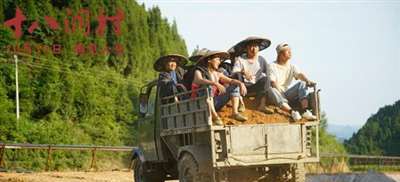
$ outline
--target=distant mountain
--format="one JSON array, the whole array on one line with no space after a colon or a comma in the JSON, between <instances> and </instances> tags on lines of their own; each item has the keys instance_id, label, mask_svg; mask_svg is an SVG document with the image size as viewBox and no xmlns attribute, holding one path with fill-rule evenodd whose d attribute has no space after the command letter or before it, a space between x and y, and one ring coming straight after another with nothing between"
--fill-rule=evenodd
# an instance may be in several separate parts
<instances>
[{"instance_id":1,"label":"distant mountain","mask_svg":"<svg viewBox=\"0 0 400 182\"><path fill-rule=\"evenodd\" d=\"M349 139L353 134L353 133L357 132L358 129L362 127L361 126L355 125L347 125L329 124L328 122L327 132L333 135L335 135L338 140L342 142L346 139Z\"/></svg>"},{"instance_id":2,"label":"distant mountain","mask_svg":"<svg viewBox=\"0 0 400 182\"><path fill-rule=\"evenodd\" d=\"M400 100L391 105L385 106L379 109L377 113L373 115L369 118L364 126L354 135L350 139L345 141L345 146L349 153L361 154L378 155L400 155Z\"/></svg>"}]
</instances>

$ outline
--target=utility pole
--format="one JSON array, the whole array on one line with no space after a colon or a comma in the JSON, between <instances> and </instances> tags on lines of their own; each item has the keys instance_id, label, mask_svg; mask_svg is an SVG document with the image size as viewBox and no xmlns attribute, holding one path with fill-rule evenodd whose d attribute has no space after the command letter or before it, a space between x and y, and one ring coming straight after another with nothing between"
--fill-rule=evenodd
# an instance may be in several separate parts
<instances>
[{"instance_id":1,"label":"utility pole","mask_svg":"<svg viewBox=\"0 0 400 182\"><path fill-rule=\"evenodd\" d=\"M19 109L19 94L18 79L18 59L17 55L14 55L15 65L15 70L16 86L16 116L18 122L20 116Z\"/></svg>"}]
</instances>

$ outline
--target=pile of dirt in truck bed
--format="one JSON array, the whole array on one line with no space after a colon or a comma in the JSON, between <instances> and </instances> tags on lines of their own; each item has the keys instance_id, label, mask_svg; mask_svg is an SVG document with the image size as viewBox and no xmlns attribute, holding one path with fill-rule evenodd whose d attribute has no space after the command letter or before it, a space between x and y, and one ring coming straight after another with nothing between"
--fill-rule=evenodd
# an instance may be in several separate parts
<instances>
[{"instance_id":1,"label":"pile of dirt in truck bed","mask_svg":"<svg viewBox=\"0 0 400 182\"><path fill-rule=\"evenodd\" d=\"M232 113L232 105L229 103L218 112L219 115L222 119L225 125L232 125L249 124L253 124L276 123L294 123L294 121L291 117L290 114L284 111L277 107L270 105L268 107L275 111L274 112L273 114L266 114L258 110L257 109L257 102L258 101L253 98L244 98L244 102L246 107L246 109L242 114L248 117L248 121L242 122L236 120L231 117ZM301 120L296 122L305 122L308 120L302 119Z\"/></svg>"}]
</instances>

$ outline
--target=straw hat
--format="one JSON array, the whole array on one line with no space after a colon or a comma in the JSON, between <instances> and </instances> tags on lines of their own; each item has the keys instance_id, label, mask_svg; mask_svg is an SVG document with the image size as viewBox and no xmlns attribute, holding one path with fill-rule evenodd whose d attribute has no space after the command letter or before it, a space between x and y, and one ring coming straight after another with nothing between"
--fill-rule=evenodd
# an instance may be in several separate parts
<instances>
[{"instance_id":1,"label":"straw hat","mask_svg":"<svg viewBox=\"0 0 400 182\"><path fill-rule=\"evenodd\" d=\"M229 53L239 55L243 54L246 50L247 45L250 43L256 43L259 47L259 51L263 50L267 48L271 45L271 41L268 39L260 37L255 36L251 36L241 41L234 46L228 50Z\"/></svg>"},{"instance_id":2,"label":"straw hat","mask_svg":"<svg viewBox=\"0 0 400 182\"><path fill-rule=\"evenodd\" d=\"M162 56L156 60L156 61L153 66L154 70L158 71L159 72L165 71L165 64L168 62L172 61L176 62L178 66L183 66L188 62L186 57L183 56L178 54L167 54L169 55Z\"/></svg>"},{"instance_id":3,"label":"straw hat","mask_svg":"<svg viewBox=\"0 0 400 182\"><path fill-rule=\"evenodd\" d=\"M222 63L224 59L225 60L229 58L229 54L227 52L223 51L208 51L204 56L199 59L198 63L201 64L205 64L205 61L209 60L212 57L219 57L221 60Z\"/></svg>"},{"instance_id":4,"label":"straw hat","mask_svg":"<svg viewBox=\"0 0 400 182\"><path fill-rule=\"evenodd\" d=\"M189 60L195 63L199 61L200 58L206 54L209 50L205 48L204 48L200 50L198 49L193 52L192 56L189 57Z\"/></svg>"}]
</instances>

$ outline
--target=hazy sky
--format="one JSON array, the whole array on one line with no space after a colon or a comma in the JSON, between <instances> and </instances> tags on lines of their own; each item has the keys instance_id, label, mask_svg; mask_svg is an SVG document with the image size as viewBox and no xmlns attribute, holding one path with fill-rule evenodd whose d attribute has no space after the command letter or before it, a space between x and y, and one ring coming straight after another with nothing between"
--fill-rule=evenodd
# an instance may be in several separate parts
<instances>
[{"instance_id":1,"label":"hazy sky","mask_svg":"<svg viewBox=\"0 0 400 182\"><path fill-rule=\"evenodd\" d=\"M268 62L274 61L276 57L275 46L285 40L292 46L292 63L296 65L312 79L316 81L322 90L321 95L322 110L326 112L330 123L339 124L362 125L370 115L377 112L378 108L393 103L400 98L400 0L396 1L256 1L216 1L192 1L188 0L182 1L161 0L157 1L143 1L147 8L155 5L159 6L163 15L171 21L175 19L178 25L178 30L185 40L190 54L197 45L211 49L226 50L239 41L251 35L264 36L272 41L272 46L261 52Z\"/></svg>"}]
</instances>

